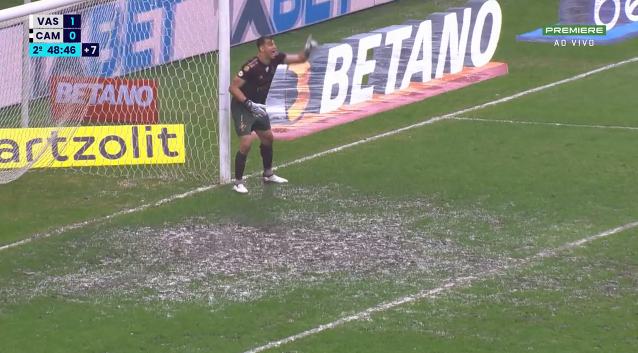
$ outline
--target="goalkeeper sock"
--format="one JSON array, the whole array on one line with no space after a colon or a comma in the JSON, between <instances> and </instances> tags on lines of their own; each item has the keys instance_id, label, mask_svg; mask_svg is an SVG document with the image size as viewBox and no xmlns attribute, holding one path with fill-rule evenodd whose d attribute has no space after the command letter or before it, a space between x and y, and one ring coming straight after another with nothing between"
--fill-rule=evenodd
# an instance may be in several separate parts
<instances>
[{"instance_id":1,"label":"goalkeeper sock","mask_svg":"<svg viewBox=\"0 0 638 353\"><path fill-rule=\"evenodd\" d=\"M264 170L264 176L268 177L273 175L272 171L273 151L272 145L265 145L261 144L260 147L263 164Z\"/></svg>"},{"instance_id":2,"label":"goalkeeper sock","mask_svg":"<svg viewBox=\"0 0 638 353\"><path fill-rule=\"evenodd\" d=\"M243 178L244 171L247 158L247 155L243 154L239 151L238 151L235 158L235 174L236 182L241 181Z\"/></svg>"}]
</instances>

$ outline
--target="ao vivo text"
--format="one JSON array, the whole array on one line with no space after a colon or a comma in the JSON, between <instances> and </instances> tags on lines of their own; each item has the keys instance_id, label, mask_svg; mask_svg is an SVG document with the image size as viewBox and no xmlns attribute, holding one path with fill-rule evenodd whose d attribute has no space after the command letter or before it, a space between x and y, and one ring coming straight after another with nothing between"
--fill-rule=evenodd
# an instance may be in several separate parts
<instances>
[{"instance_id":1,"label":"ao vivo text","mask_svg":"<svg viewBox=\"0 0 638 353\"><path fill-rule=\"evenodd\" d=\"M101 126L96 127L62 128L0 129L0 168L21 168L34 162L33 168L84 166L104 166L150 164L165 164L184 163L184 125L139 125Z\"/></svg>"},{"instance_id":2,"label":"ao vivo text","mask_svg":"<svg viewBox=\"0 0 638 353\"><path fill-rule=\"evenodd\" d=\"M569 46L567 45L576 46L595 46L595 40L556 40L554 46Z\"/></svg>"}]
</instances>

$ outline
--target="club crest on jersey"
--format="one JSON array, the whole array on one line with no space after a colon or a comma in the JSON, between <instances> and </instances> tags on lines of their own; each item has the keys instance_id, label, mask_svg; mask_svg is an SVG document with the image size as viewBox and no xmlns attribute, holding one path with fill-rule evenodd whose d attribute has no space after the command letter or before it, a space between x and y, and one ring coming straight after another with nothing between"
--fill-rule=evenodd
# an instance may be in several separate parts
<instances>
[{"instance_id":1,"label":"club crest on jersey","mask_svg":"<svg viewBox=\"0 0 638 353\"><path fill-rule=\"evenodd\" d=\"M266 67L266 72L269 72L270 67Z\"/></svg>"}]
</instances>

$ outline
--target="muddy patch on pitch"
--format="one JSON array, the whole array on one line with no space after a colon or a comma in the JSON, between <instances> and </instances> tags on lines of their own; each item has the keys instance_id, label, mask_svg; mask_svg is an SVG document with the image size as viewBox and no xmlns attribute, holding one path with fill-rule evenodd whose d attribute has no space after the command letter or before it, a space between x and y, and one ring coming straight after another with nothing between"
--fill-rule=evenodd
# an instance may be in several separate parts
<instances>
[{"instance_id":1,"label":"muddy patch on pitch","mask_svg":"<svg viewBox=\"0 0 638 353\"><path fill-rule=\"evenodd\" d=\"M245 301L303 286L371 280L398 285L435 285L448 277L465 276L501 266L511 260L506 256L473 250L458 244L451 224L459 223L459 217L468 222L485 222L493 226L500 216L483 214L475 208L466 212L433 205L429 200L414 200L400 202L368 196L355 195L353 191L333 186L317 188L289 188L277 190L274 197L292 202L278 203L273 212L276 216L265 226L249 226L233 223L213 223L205 219L192 219L177 226L165 227L129 228L103 231L87 239L79 239L69 247L100 253L99 258L80 265L69 273L41 274L34 284L33 294L53 292L70 296L99 295L122 295L150 300L191 301ZM432 220L427 225L416 228L410 226L425 218ZM65 256L74 256L72 250Z\"/></svg>"}]
</instances>

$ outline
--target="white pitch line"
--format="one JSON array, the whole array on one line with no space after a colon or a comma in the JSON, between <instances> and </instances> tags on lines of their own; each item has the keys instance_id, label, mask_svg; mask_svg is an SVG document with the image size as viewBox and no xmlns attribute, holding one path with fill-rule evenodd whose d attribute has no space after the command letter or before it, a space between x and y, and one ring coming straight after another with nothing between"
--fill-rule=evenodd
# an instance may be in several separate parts
<instances>
[{"instance_id":1,"label":"white pitch line","mask_svg":"<svg viewBox=\"0 0 638 353\"><path fill-rule=\"evenodd\" d=\"M588 77L597 73L638 61L638 57L612 64L581 74L549 84L521 92L510 96L445 115L432 118L428 120L381 134L362 139L355 142L344 145L321 152L297 159L274 168L276 170L318 158L322 156L338 152L365 143L437 122L506 102L534 93ZM124 215L138 212L207 191L217 188L217 184L197 188L184 193L174 195L158 201L133 208L121 211L105 216L77 223L59 228L47 233L38 234L29 238L0 247L1 251L31 242L39 239L46 238L79 228L109 220ZM246 178L251 178L262 173L254 173L246 176Z\"/></svg>"},{"instance_id":2,"label":"white pitch line","mask_svg":"<svg viewBox=\"0 0 638 353\"><path fill-rule=\"evenodd\" d=\"M374 313L385 311L394 308L403 304L415 302L427 298L432 298L441 293L459 287L470 285L472 282L485 280L493 275L514 269L532 265L538 260L555 256L561 252L578 247L598 239L617 234L625 230L638 227L638 222L633 222L573 242L567 243L559 247L543 251L532 256L523 259L511 264L494 268L469 277L455 278L446 280L443 285L433 289L420 292L416 294L407 296L369 308L353 315L341 318L337 320L280 340L271 342L267 344L245 352L243 353L257 353L283 345L331 329L349 322L363 319Z\"/></svg>"},{"instance_id":3,"label":"white pitch line","mask_svg":"<svg viewBox=\"0 0 638 353\"><path fill-rule=\"evenodd\" d=\"M467 121L483 122L498 123L510 124L533 125L545 125L550 126L573 127L584 128L607 129L630 130L638 130L638 127L627 126L605 125L599 125L577 124L568 123L546 122L523 121L509 120L487 119L482 118L460 117L454 117L450 120Z\"/></svg>"}]
</instances>

